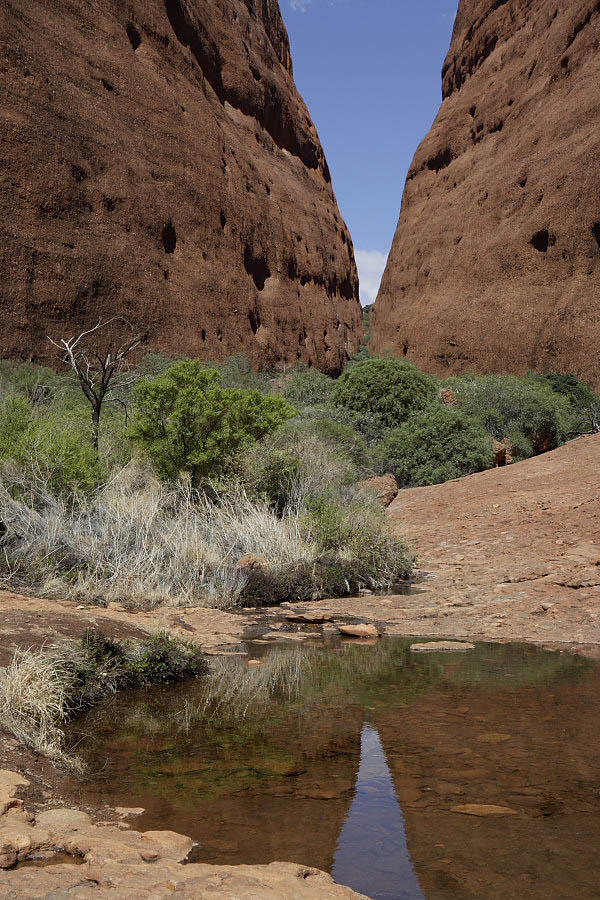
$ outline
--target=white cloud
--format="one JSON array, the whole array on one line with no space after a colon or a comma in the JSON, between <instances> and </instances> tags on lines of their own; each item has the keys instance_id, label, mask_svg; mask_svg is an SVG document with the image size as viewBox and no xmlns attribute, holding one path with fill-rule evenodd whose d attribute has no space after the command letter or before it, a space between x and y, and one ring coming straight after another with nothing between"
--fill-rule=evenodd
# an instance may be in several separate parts
<instances>
[{"instance_id":1,"label":"white cloud","mask_svg":"<svg viewBox=\"0 0 600 900\"><path fill-rule=\"evenodd\" d=\"M305 12L310 1L311 0L290 0L290 6L293 11L301 12Z\"/></svg>"},{"instance_id":2,"label":"white cloud","mask_svg":"<svg viewBox=\"0 0 600 900\"><path fill-rule=\"evenodd\" d=\"M360 286L360 293L361 301L363 305L369 304L375 301L388 256L388 255L376 250L355 250L355 256L359 274Z\"/></svg>"}]
</instances>

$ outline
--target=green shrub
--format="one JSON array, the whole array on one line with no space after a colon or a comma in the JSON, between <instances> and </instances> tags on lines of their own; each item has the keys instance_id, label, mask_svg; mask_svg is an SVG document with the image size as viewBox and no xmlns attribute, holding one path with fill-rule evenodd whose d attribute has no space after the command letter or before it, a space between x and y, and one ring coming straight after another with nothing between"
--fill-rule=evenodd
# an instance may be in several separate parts
<instances>
[{"instance_id":1,"label":"green shrub","mask_svg":"<svg viewBox=\"0 0 600 900\"><path fill-rule=\"evenodd\" d=\"M454 408L436 405L414 415L401 426L388 432L377 449L381 468L394 473L400 487L407 487L440 483L485 469L491 466L493 459L490 436L480 423Z\"/></svg>"},{"instance_id":2,"label":"green shrub","mask_svg":"<svg viewBox=\"0 0 600 900\"><path fill-rule=\"evenodd\" d=\"M245 488L253 497L263 497L281 514L286 506L302 505L308 499L320 496L325 491L334 493L360 479L361 470L354 460L362 454L366 454L364 443L359 435L344 426L320 421L306 421L296 418L287 423L268 439L255 445L240 455L236 461L235 471Z\"/></svg>"},{"instance_id":3,"label":"green shrub","mask_svg":"<svg viewBox=\"0 0 600 900\"><path fill-rule=\"evenodd\" d=\"M298 369L289 379L286 383L283 392L283 396L297 407L313 406L328 403L330 399L335 386L334 380L317 370L313 369Z\"/></svg>"},{"instance_id":4,"label":"green shrub","mask_svg":"<svg viewBox=\"0 0 600 900\"><path fill-rule=\"evenodd\" d=\"M366 412L360 413L343 407L335 406L331 403L302 408L301 419L305 421L316 422L320 421L330 423L334 426L339 426L350 429L356 434L365 448L381 439L382 433L380 422L376 416Z\"/></svg>"},{"instance_id":5,"label":"green shrub","mask_svg":"<svg viewBox=\"0 0 600 900\"><path fill-rule=\"evenodd\" d=\"M3 394L20 396L25 398L35 406L44 405L52 401L63 388L66 380L47 368L30 363L1 360L0 365L0 389Z\"/></svg>"},{"instance_id":6,"label":"green shrub","mask_svg":"<svg viewBox=\"0 0 600 900\"><path fill-rule=\"evenodd\" d=\"M0 407L0 459L14 461L23 471L26 481L33 476L44 481L51 493L55 495L77 491L90 491L99 483L101 470L96 456L86 438L86 429L78 419L59 409L53 408L36 412L25 397L11 396Z\"/></svg>"},{"instance_id":7,"label":"green shrub","mask_svg":"<svg viewBox=\"0 0 600 900\"><path fill-rule=\"evenodd\" d=\"M221 376L221 387L245 390L255 390L264 393L270 392L272 388L271 379L264 373L254 371L250 361L245 354L237 354L226 358L223 362L215 364Z\"/></svg>"},{"instance_id":8,"label":"green shrub","mask_svg":"<svg viewBox=\"0 0 600 900\"><path fill-rule=\"evenodd\" d=\"M206 673L207 666L200 648L195 645L173 638L164 632L159 632L142 641L119 640L108 637L93 629L89 629L74 651L71 662L66 661L72 672L72 683L69 700L70 713L89 707L107 693L157 684L165 684L194 678Z\"/></svg>"},{"instance_id":9,"label":"green shrub","mask_svg":"<svg viewBox=\"0 0 600 900\"><path fill-rule=\"evenodd\" d=\"M136 386L136 404L131 436L146 452L161 478L174 479L182 472L188 472L196 485L201 479L223 474L234 455L274 431L297 412L282 398L274 395L264 395L257 391L222 388L218 371L203 369L199 361L183 360L152 380L139 382Z\"/></svg>"},{"instance_id":10,"label":"green shrub","mask_svg":"<svg viewBox=\"0 0 600 900\"><path fill-rule=\"evenodd\" d=\"M336 383L332 398L335 405L360 416L366 416L374 421L380 432L400 425L413 413L423 409L434 400L438 393L438 387L435 379L419 370L408 360L391 357L374 357L347 367Z\"/></svg>"},{"instance_id":11,"label":"green shrub","mask_svg":"<svg viewBox=\"0 0 600 900\"><path fill-rule=\"evenodd\" d=\"M391 584L410 577L413 569L413 559L409 554L403 541L397 537L391 528L384 509L376 501L368 502L363 495L345 498L322 496L306 503L305 529L312 540L316 542L321 554L319 558L322 577L326 569L338 581L342 579L350 584L350 589L355 590L367 584ZM333 585L328 588L333 594Z\"/></svg>"},{"instance_id":12,"label":"green shrub","mask_svg":"<svg viewBox=\"0 0 600 900\"><path fill-rule=\"evenodd\" d=\"M120 690L179 681L207 674L208 668L204 656L197 646L172 638L163 632L141 641L118 641L90 629L81 641L74 641L50 648L44 647L37 651L16 649L9 666L0 670L0 710L3 726L21 742L66 767L81 772L83 767L79 761L65 753L64 723L104 698Z\"/></svg>"},{"instance_id":13,"label":"green shrub","mask_svg":"<svg viewBox=\"0 0 600 900\"><path fill-rule=\"evenodd\" d=\"M554 449L565 440L572 414L572 409L566 397L554 391L549 383L530 377L520 377L509 375L497 375L479 376L471 375L450 379L446 382L457 394L461 410L467 415L478 419L496 440L508 438L521 450L521 456L528 456Z\"/></svg>"},{"instance_id":14,"label":"green shrub","mask_svg":"<svg viewBox=\"0 0 600 900\"><path fill-rule=\"evenodd\" d=\"M588 384L584 382L571 373L549 373L545 375L537 375L531 372L529 377L550 386L554 393L561 395L569 402L572 412L566 427L567 439L581 434L595 433L600 427L600 396L591 389Z\"/></svg>"}]
</instances>

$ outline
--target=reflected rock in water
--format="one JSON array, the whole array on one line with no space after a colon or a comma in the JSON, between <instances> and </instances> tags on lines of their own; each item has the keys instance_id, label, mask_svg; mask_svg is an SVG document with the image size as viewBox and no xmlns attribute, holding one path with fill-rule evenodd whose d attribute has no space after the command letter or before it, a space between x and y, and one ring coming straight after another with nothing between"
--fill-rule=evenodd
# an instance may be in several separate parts
<instances>
[{"instance_id":1,"label":"reflected rock in water","mask_svg":"<svg viewBox=\"0 0 600 900\"><path fill-rule=\"evenodd\" d=\"M393 781L382 744L377 731L368 724L364 724L361 740L361 761L352 806L339 838L334 858L333 875L334 879L370 896L375 900L419 900L424 897L415 874L407 845L404 818L395 793Z\"/></svg>"}]
</instances>

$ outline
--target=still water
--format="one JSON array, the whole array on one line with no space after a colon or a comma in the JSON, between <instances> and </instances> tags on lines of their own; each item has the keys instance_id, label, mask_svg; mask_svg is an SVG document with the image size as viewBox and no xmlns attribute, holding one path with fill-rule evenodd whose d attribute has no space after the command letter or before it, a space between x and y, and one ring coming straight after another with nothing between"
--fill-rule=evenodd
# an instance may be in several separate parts
<instances>
[{"instance_id":1,"label":"still water","mask_svg":"<svg viewBox=\"0 0 600 900\"><path fill-rule=\"evenodd\" d=\"M373 645L350 644L304 647L249 645L251 656L261 656L263 665L251 668L241 659L217 660L215 676L193 684L123 695L74 724L71 736L91 775L76 791L74 801L145 808L144 814L131 822L139 830L166 828L189 834L197 841L192 860L222 864L291 861L316 866L375 900L566 898L600 898L600 666L567 653L550 653L527 646L479 644L471 653L416 655L403 638L386 638Z\"/></svg>"}]
</instances>

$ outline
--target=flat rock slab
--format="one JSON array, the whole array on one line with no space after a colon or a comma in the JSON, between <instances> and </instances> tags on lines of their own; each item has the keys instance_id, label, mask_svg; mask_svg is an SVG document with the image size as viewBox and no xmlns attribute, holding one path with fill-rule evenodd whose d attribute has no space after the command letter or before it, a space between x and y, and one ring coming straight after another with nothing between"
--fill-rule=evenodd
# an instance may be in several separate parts
<instances>
[{"instance_id":1,"label":"flat rock slab","mask_svg":"<svg viewBox=\"0 0 600 900\"><path fill-rule=\"evenodd\" d=\"M340 633L345 636L360 638L368 638L379 637L380 635L379 629L375 625L362 623L360 624L350 625L339 624L338 627Z\"/></svg>"},{"instance_id":2,"label":"flat rock slab","mask_svg":"<svg viewBox=\"0 0 600 900\"><path fill-rule=\"evenodd\" d=\"M518 811L508 807L484 804L466 804L451 807L451 812L479 817L518 815Z\"/></svg>"},{"instance_id":3,"label":"flat rock slab","mask_svg":"<svg viewBox=\"0 0 600 900\"><path fill-rule=\"evenodd\" d=\"M469 642L447 641L433 641L435 642L418 643L412 644L410 650L414 652L462 652L476 649L475 645Z\"/></svg>"}]
</instances>

